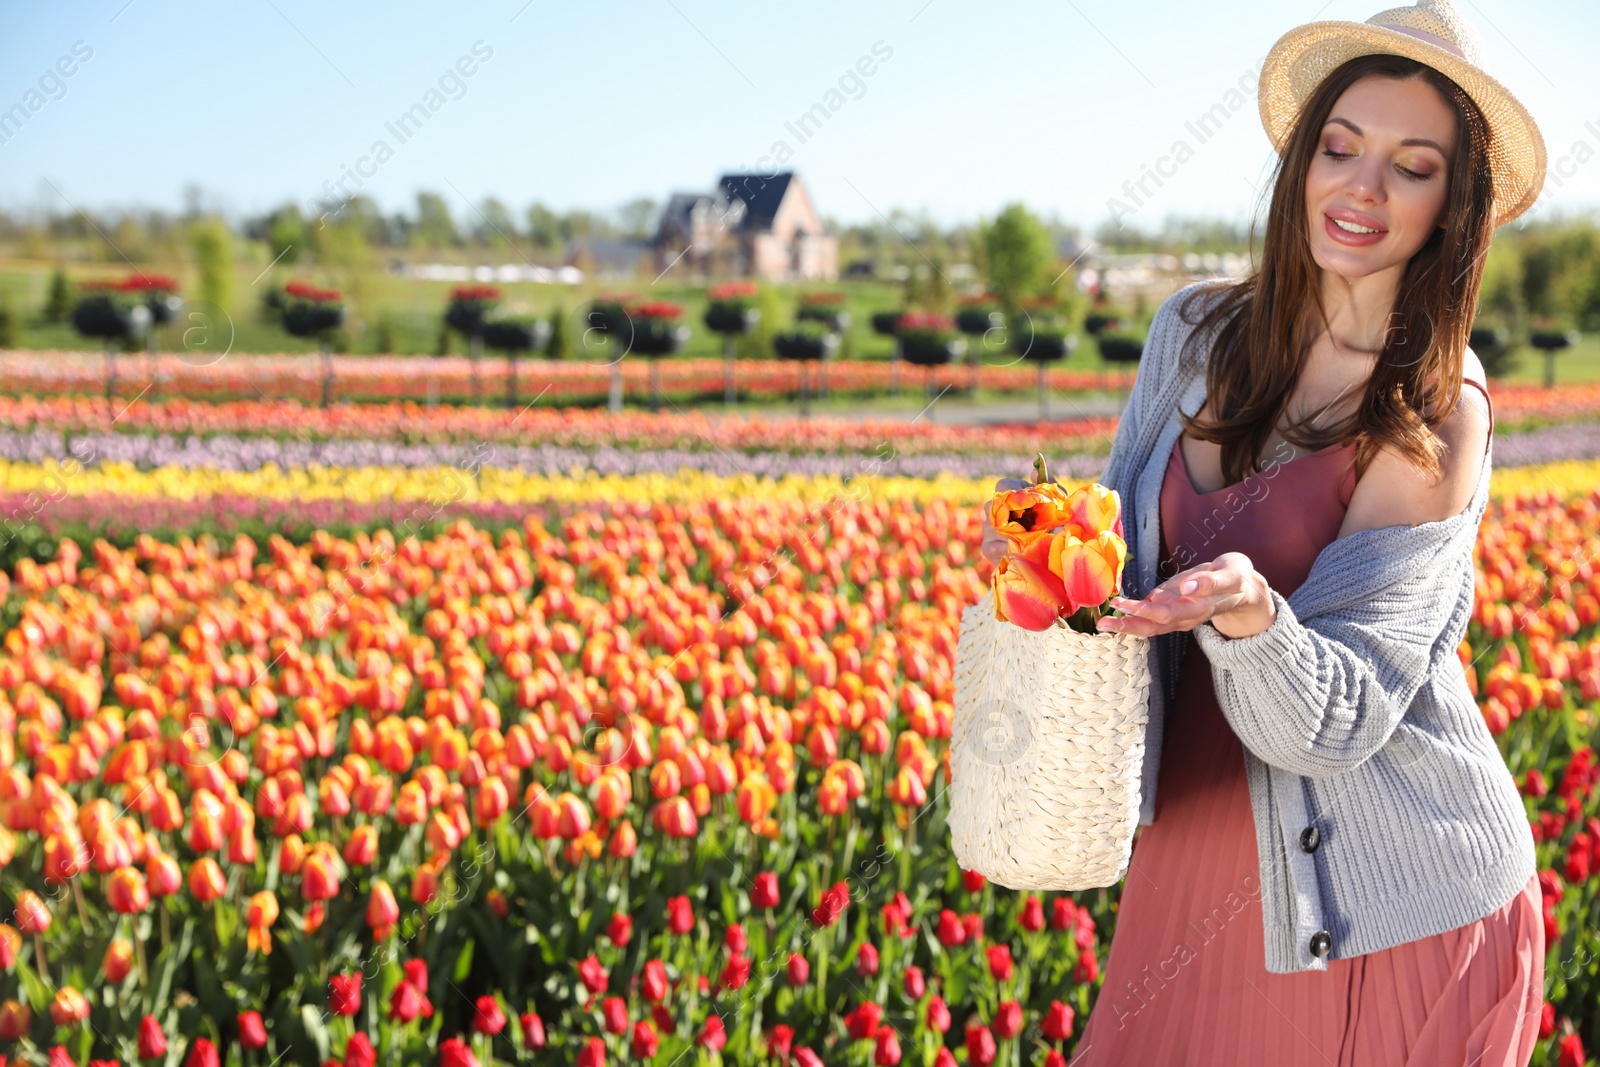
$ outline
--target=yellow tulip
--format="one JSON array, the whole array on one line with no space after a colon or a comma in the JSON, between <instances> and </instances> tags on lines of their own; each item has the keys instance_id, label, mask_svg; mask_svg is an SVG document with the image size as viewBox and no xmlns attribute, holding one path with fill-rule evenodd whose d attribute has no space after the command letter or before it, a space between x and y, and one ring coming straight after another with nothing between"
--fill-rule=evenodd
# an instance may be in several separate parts
<instances>
[{"instance_id":1,"label":"yellow tulip","mask_svg":"<svg viewBox=\"0 0 1600 1067\"><path fill-rule=\"evenodd\" d=\"M1111 596L1119 591L1121 574L1126 558L1126 545L1122 538L1110 530L1101 530L1093 539L1083 540L1068 532L1062 533L1051 545L1049 571L1062 583L1069 612L1084 606L1099 607Z\"/></svg>"}]
</instances>

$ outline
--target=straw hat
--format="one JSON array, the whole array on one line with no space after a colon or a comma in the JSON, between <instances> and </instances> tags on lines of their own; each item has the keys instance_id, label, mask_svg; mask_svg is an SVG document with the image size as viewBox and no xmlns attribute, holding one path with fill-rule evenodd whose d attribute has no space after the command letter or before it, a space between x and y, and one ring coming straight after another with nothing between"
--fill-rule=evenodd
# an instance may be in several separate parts
<instances>
[{"instance_id":1,"label":"straw hat","mask_svg":"<svg viewBox=\"0 0 1600 1067\"><path fill-rule=\"evenodd\" d=\"M1445 74L1464 90L1482 110L1490 132L1488 154L1494 187L1494 226L1504 225L1527 210L1536 200L1544 183L1547 151L1534 118L1509 90L1482 70L1483 54L1480 36L1448 0L1420 0L1413 6L1388 8L1362 23L1343 21L1313 22L1290 30L1277 41L1267 56L1259 82L1259 111L1268 136L1281 156L1303 103L1325 76L1352 57L1375 53L1395 54L1415 59Z\"/></svg>"}]
</instances>

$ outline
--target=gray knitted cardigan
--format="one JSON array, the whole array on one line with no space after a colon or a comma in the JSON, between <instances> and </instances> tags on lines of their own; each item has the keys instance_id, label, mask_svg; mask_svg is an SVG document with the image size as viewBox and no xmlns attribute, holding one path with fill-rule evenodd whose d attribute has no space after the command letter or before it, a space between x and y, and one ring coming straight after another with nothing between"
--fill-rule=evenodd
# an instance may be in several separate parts
<instances>
[{"instance_id":1,"label":"gray knitted cardigan","mask_svg":"<svg viewBox=\"0 0 1600 1067\"><path fill-rule=\"evenodd\" d=\"M1207 621L1192 632L1209 661L1220 707L1243 746L1258 848L1266 969L1274 974L1327 969L1327 961L1365 954L1467 925L1511 901L1536 871L1534 844L1522 798L1467 686L1457 654L1474 598L1474 543L1488 500L1493 445L1468 508L1449 519L1359 531L1323 548L1304 583L1287 598L1273 590L1276 620L1261 634L1230 640ZM1161 542L1159 496L1182 412L1195 414L1205 401L1204 366L1216 333L1199 334L1177 311L1197 283L1168 298L1154 318L1130 400L1121 418L1102 483L1119 491L1131 555L1123 578L1126 596L1142 597L1155 587ZM1151 825L1166 719L1188 634L1181 631L1152 638L1150 715L1142 767L1140 825ZM1196 321L1216 297L1202 295L1189 315ZM1243 494L1228 494L1228 507L1248 506Z\"/></svg>"}]
</instances>

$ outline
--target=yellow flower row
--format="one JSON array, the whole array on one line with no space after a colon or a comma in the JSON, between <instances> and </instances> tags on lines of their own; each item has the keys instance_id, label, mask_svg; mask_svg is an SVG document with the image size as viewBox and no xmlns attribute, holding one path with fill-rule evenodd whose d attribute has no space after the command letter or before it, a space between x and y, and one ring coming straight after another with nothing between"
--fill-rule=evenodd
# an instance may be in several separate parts
<instances>
[{"instance_id":1,"label":"yellow flower row","mask_svg":"<svg viewBox=\"0 0 1600 1067\"><path fill-rule=\"evenodd\" d=\"M605 475L577 469L563 475L532 474L496 468L309 467L285 470L270 464L254 471L242 472L169 466L142 471L130 464L109 461L92 467L52 461L40 463L0 461L0 493L31 493L46 497L110 495L188 500L226 494L276 500L347 500L359 503L414 501L440 506L456 503L525 503L543 501L585 503L608 498L652 502L687 502L756 496L764 501L814 503L832 500L948 501L978 505L993 495L993 480L867 476L848 481L835 476L787 475L774 481L747 474L724 476L684 469L675 474Z\"/></svg>"},{"instance_id":2,"label":"yellow flower row","mask_svg":"<svg viewBox=\"0 0 1600 1067\"><path fill-rule=\"evenodd\" d=\"M835 476L787 475L774 481L747 474L725 476L684 469L675 474L605 475L577 469L562 475L531 474L496 468L307 467L286 470L270 464L256 471L241 472L168 466L142 472L129 463L107 462L89 468L74 461L0 462L0 493L35 494L43 498L104 495L189 500L225 494L275 500L347 500L358 503L414 501L442 507L457 502L518 504L545 501L584 503L606 498L652 502L682 502L749 497L776 502L798 502L809 505L832 500L941 501L980 506L993 497L993 480L943 476L936 478L867 475L849 481ZM1600 460L1573 460L1536 466L1496 469L1490 491L1495 498L1549 490L1562 498L1600 488Z\"/></svg>"}]
</instances>

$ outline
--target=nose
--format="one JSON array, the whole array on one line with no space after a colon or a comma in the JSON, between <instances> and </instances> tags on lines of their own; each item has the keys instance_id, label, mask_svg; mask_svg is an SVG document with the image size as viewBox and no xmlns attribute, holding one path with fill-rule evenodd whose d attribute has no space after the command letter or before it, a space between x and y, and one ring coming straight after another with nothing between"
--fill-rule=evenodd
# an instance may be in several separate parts
<instances>
[{"instance_id":1,"label":"nose","mask_svg":"<svg viewBox=\"0 0 1600 1067\"><path fill-rule=\"evenodd\" d=\"M1384 202L1386 198L1385 175L1385 163L1374 154L1368 154L1361 157L1350 171L1345 189L1356 202L1375 204Z\"/></svg>"}]
</instances>

